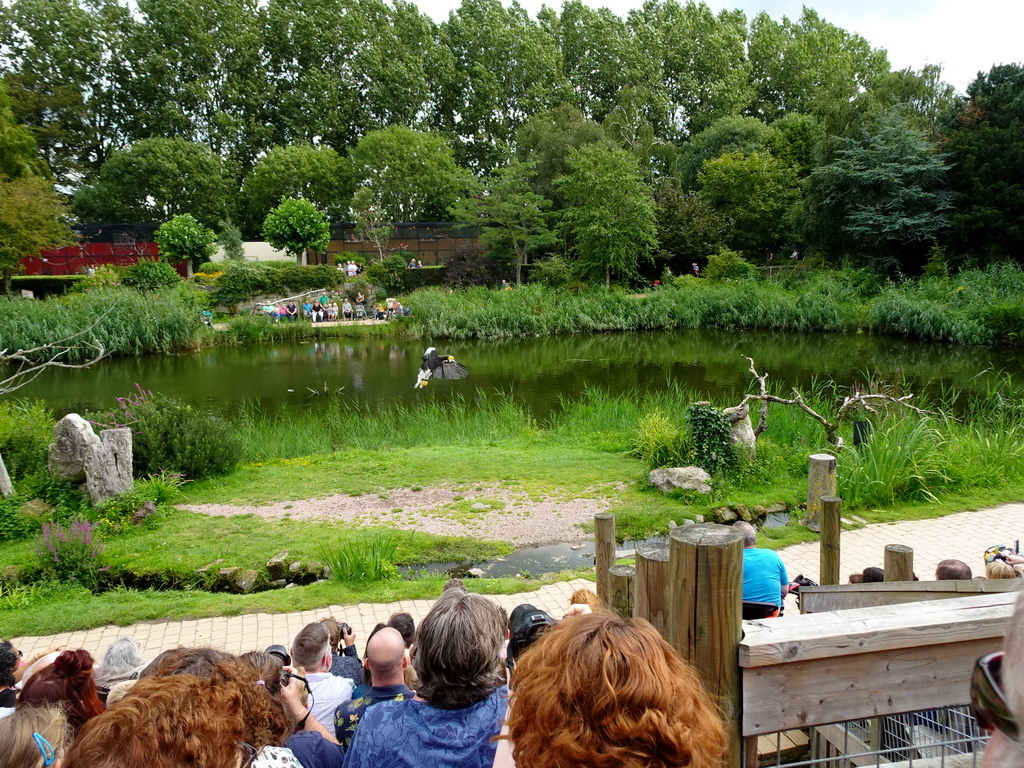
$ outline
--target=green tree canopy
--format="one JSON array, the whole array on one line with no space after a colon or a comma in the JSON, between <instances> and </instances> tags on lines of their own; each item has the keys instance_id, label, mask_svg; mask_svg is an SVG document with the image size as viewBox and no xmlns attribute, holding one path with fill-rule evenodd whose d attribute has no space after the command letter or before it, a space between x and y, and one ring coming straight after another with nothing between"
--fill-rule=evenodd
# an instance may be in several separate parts
<instances>
[{"instance_id":1,"label":"green tree canopy","mask_svg":"<svg viewBox=\"0 0 1024 768\"><path fill-rule=\"evenodd\" d=\"M945 158L925 136L897 113L890 113L875 132L865 132L860 139L838 139L832 161L815 169L808 178L807 193L810 224L807 228L810 242L844 252L879 270L916 270L923 266L930 244L946 227L951 206Z\"/></svg>"},{"instance_id":2,"label":"green tree canopy","mask_svg":"<svg viewBox=\"0 0 1024 768\"><path fill-rule=\"evenodd\" d=\"M75 241L67 223L68 213L65 203L54 190L52 181L36 176L24 176L13 179L0 176L0 269L2 273L4 294L10 293L10 278L20 267L20 260L27 257L36 256L44 249L68 245Z\"/></svg>"},{"instance_id":3,"label":"green tree canopy","mask_svg":"<svg viewBox=\"0 0 1024 768\"><path fill-rule=\"evenodd\" d=\"M330 240L330 228L325 214L307 199L289 198L284 200L268 214L265 220L262 233L263 237L272 247L286 251L290 255L300 260L307 249L322 253L325 252Z\"/></svg>"},{"instance_id":4,"label":"green tree canopy","mask_svg":"<svg viewBox=\"0 0 1024 768\"><path fill-rule=\"evenodd\" d=\"M0 81L0 178L5 177L11 179L27 176L48 176L48 170L45 162L39 158L36 142L31 132L26 127L19 125L12 111L10 101L2 81Z\"/></svg>"},{"instance_id":5,"label":"green tree canopy","mask_svg":"<svg viewBox=\"0 0 1024 768\"><path fill-rule=\"evenodd\" d=\"M507 246L516 257L516 284L521 284L521 272L531 250L550 246L554 241L554 236L547 226L545 210L550 208L550 202L531 190L530 184L533 168L531 164L515 161L484 182L484 190L478 195L464 199L452 207L451 212L456 221L475 222L485 225L479 241L488 248Z\"/></svg>"},{"instance_id":6,"label":"green tree canopy","mask_svg":"<svg viewBox=\"0 0 1024 768\"><path fill-rule=\"evenodd\" d=\"M457 165L451 149L441 136L396 126L369 132L350 151L352 177L356 185L369 187L373 192L376 205L389 221L444 221L448 210L457 200L471 192L474 186L473 177L467 170Z\"/></svg>"},{"instance_id":7,"label":"green tree canopy","mask_svg":"<svg viewBox=\"0 0 1024 768\"><path fill-rule=\"evenodd\" d=\"M310 145L293 145L285 147L275 147L259 160L244 180L239 197L239 221L245 234L252 236L257 235L268 212L285 197L300 197L311 201L325 212L332 221L342 220L348 213L347 201L353 194L346 163L336 151L328 147L314 147Z\"/></svg>"},{"instance_id":8,"label":"green tree canopy","mask_svg":"<svg viewBox=\"0 0 1024 768\"><path fill-rule=\"evenodd\" d=\"M589 145L569 151L570 173L557 180L566 201L562 224L563 232L571 238L578 268L582 274L603 276L606 288L610 288L612 275L637 280L640 261L649 261L657 245L655 206L650 188L644 183L636 158L622 149Z\"/></svg>"},{"instance_id":9,"label":"green tree canopy","mask_svg":"<svg viewBox=\"0 0 1024 768\"><path fill-rule=\"evenodd\" d=\"M1024 123L1024 66L1015 64L993 67L988 73L979 75L968 89L968 100L958 112L950 128L947 146L951 156L951 181L955 194L955 211L952 217L953 237L963 252L977 255L988 262L1010 257L1024 261Z\"/></svg>"},{"instance_id":10,"label":"green tree canopy","mask_svg":"<svg viewBox=\"0 0 1024 768\"><path fill-rule=\"evenodd\" d=\"M655 197L657 208L657 227L659 246L658 259L677 274L687 273L692 263L705 261L708 256L721 250L727 241L730 229L725 215L717 210L695 193L682 190L678 183L671 179L663 178L655 185Z\"/></svg>"},{"instance_id":11,"label":"green tree canopy","mask_svg":"<svg viewBox=\"0 0 1024 768\"><path fill-rule=\"evenodd\" d=\"M216 250L216 232L200 224L191 214L181 214L162 224L155 233L154 239L160 249L160 255L172 263L190 261L194 267L210 258Z\"/></svg>"},{"instance_id":12,"label":"green tree canopy","mask_svg":"<svg viewBox=\"0 0 1024 768\"><path fill-rule=\"evenodd\" d=\"M81 189L74 197L74 209L84 221L100 223L122 222L139 223L159 223L188 212L205 225L214 227L227 216L231 184L226 175L223 160L207 147L179 139L154 138L140 141L126 149L115 152L103 166L96 185Z\"/></svg>"},{"instance_id":13,"label":"green tree canopy","mask_svg":"<svg viewBox=\"0 0 1024 768\"><path fill-rule=\"evenodd\" d=\"M733 227L729 239L733 247L748 251L776 249L787 235L790 221L789 212L800 191L794 168L779 161L767 152L758 151L747 154L735 150L706 162L698 175L701 199L728 217Z\"/></svg>"}]
</instances>

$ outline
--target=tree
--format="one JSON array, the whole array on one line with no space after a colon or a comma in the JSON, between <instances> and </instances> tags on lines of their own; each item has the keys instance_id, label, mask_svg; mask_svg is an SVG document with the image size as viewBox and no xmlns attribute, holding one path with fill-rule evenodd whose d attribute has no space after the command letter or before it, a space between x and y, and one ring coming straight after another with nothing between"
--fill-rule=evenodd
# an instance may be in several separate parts
<instances>
[{"instance_id":1,"label":"tree","mask_svg":"<svg viewBox=\"0 0 1024 768\"><path fill-rule=\"evenodd\" d=\"M689 265L696 261L704 261L708 256L721 250L728 239L729 225L725 216L702 199L700 195L683 191L674 180L663 177L655 187L655 197L657 208L657 229L660 248L657 256L680 275L689 270Z\"/></svg>"},{"instance_id":2,"label":"tree","mask_svg":"<svg viewBox=\"0 0 1024 768\"><path fill-rule=\"evenodd\" d=\"M394 222L425 221L444 221L451 205L474 189L474 180L467 170L457 165L450 147L441 136L396 126L369 132L350 152L353 179L357 186L369 187L373 191L375 204L387 220Z\"/></svg>"},{"instance_id":3,"label":"tree","mask_svg":"<svg viewBox=\"0 0 1024 768\"><path fill-rule=\"evenodd\" d=\"M508 245L516 258L516 283L520 286L522 268L527 262L531 248L541 248L552 244L554 237L546 225L545 211L552 203L529 189L533 168L532 164L515 161L510 165L498 170L495 175L485 182L483 192L473 197L464 199L451 208L452 216L458 221L481 223L485 226L479 238L484 246Z\"/></svg>"},{"instance_id":4,"label":"tree","mask_svg":"<svg viewBox=\"0 0 1024 768\"><path fill-rule=\"evenodd\" d=\"M216 235L214 231L202 225L191 214L181 214L162 224L155 233L154 239L160 249L160 254L172 263L190 261L194 269L200 263L209 259L216 250Z\"/></svg>"},{"instance_id":5,"label":"tree","mask_svg":"<svg viewBox=\"0 0 1024 768\"><path fill-rule=\"evenodd\" d=\"M731 152L738 152L744 155L757 151L765 151L775 138L774 129L756 118L741 116L728 116L720 119L698 134L688 143L680 147L676 170L684 189L691 189L695 187L698 174L706 162Z\"/></svg>"},{"instance_id":6,"label":"tree","mask_svg":"<svg viewBox=\"0 0 1024 768\"><path fill-rule=\"evenodd\" d=\"M946 228L951 207L945 156L903 117L894 111L886 117L876 131L865 131L859 139L837 138L832 161L815 169L808 178L808 233L812 242L863 258L868 265L880 271L887 271L897 267L916 271L923 266L931 242Z\"/></svg>"},{"instance_id":7,"label":"tree","mask_svg":"<svg viewBox=\"0 0 1024 768\"><path fill-rule=\"evenodd\" d=\"M331 221L342 220L348 213L346 202L352 194L351 183L345 162L337 152L330 148L301 144L284 147L275 147L259 160L244 180L239 197L239 219L242 229L250 236L257 235L268 212L285 197L299 197L309 200L326 212Z\"/></svg>"},{"instance_id":8,"label":"tree","mask_svg":"<svg viewBox=\"0 0 1024 768\"><path fill-rule=\"evenodd\" d=\"M744 250L774 249L786 234L790 209L799 195L799 186L793 168L777 160L768 152L757 151L746 154L737 151L727 153L705 163L698 175L701 198L726 216L732 225L730 240L734 247Z\"/></svg>"},{"instance_id":9,"label":"tree","mask_svg":"<svg viewBox=\"0 0 1024 768\"><path fill-rule=\"evenodd\" d=\"M287 198L268 214L263 226L263 237L272 247L286 251L300 262L304 253L309 249L319 253L325 252L330 240L330 228L325 214L309 201L296 198Z\"/></svg>"},{"instance_id":10,"label":"tree","mask_svg":"<svg viewBox=\"0 0 1024 768\"><path fill-rule=\"evenodd\" d=\"M189 213L206 226L214 227L227 216L231 185L226 175L223 161L207 147L179 139L152 138L140 141L126 149L115 152L103 166L97 184L80 189L74 198L74 209L84 221L99 223L127 222L158 224L180 214Z\"/></svg>"},{"instance_id":11,"label":"tree","mask_svg":"<svg viewBox=\"0 0 1024 768\"><path fill-rule=\"evenodd\" d=\"M655 204L650 189L643 181L639 167L634 157L623 150L590 145L570 152L569 161L571 173L557 180L567 203L561 227L572 239L578 269L585 274L603 274L606 289L610 289L612 273L627 278L637 278L639 261L650 259L657 245Z\"/></svg>"},{"instance_id":12,"label":"tree","mask_svg":"<svg viewBox=\"0 0 1024 768\"><path fill-rule=\"evenodd\" d=\"M962 253L975 254L988 261L1012 258L1023 261L1024 245L1024 65L999 65L976 78L967 89L968 99L957 112L948 130L947 147L950 153L952 189L956 190L952 227L954 241Z\"/></svg>"},{"instance_id":13,"label":"tree","mask_svg":"<svg viewBox=\"0 0 1024 768\"><path fill-rule=\"evenodd\" d=\"M11 275L19 269L21 259L38 255L42 250L72 244L74 240L72 232L66 222L68 215L67 206L54 190L52 182L36 176L26 176L15 179L0 177L0 270L3 280L3 293L10 294Z\"/></svg>"},{"instance_id":14,"label":"tree","mask_svg":"<svg viewBox=\"0 0 1024 768\"><path fill-rule=\"evenodd\" d=\"M380 261L384 261L387 242L394 233L395 229L393 225L383 213L377 202L374 192L370 187L359 187L352 199L351 208L355 217L357 229L360 237L364 242L371 242L377 250Z\"/></svg>"},{"instance_id":15,"label":"tree","mask_svg":"<svg viewBox=\"0 0 1024 768\"><path fill-rule=\"evenodd\" d=\"M11 179L27 176L49 176L48 169L45 162L39 158L36 142L31 132L26 127L19 125L12 111L10 101L2 81L0 81L0 178L5 177Z\"/></svg>"},{"instance_id":16,"label":"tree","mask_svg":"<svg viewBox=\"0 0 1024 768\"><path fill-rule=\"evenodd\" d=\"M217 238L218 245L223 249L225 258L230 261L243 261L245 258L245 250L241 232L233 223L227 221L221 223L221 231Z\"/></svg>"}]
</instances>

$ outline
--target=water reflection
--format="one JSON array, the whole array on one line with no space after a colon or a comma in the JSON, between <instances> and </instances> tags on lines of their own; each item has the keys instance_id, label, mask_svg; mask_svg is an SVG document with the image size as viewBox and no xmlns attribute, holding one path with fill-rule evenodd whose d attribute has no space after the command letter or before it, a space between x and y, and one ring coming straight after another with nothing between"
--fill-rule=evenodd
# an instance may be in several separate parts
<instances>
[{"instance_id":1,"label":"water reflection","mask_svg":"<svg viewBox=\"0 0 1024 768\"><path fill-rule=\"evenodd\" d=\"M971 347L880 338L862 334L803 334L782 332L693 330L677 332L624 333L498 341L445 342L441 350L455 355L470 370L470 378L462 381L433 381L423 390L412 389L424 346L423 342L374 339L346 339L216 348L186 354L106 360L88 370L51 370L17 395L44 398L59 412L111 407L114 398L140 385L219 412L232 412L245 400L259 399L263 407L321 408L326 398L310 396L307 388L335 393L341 387L341 397L374 407L394 403L417 404L459 395L470 399L475 390L511 392L541 418L557 407L560 396L576 397L590 384L614 391L658 392L677 382L706 396L737 400L751 384L744 355L754 358L759 369L784 386L808 386L816 378L831 378L845 386L872 376L892 379L903 375L918 389L971 388L981 372L994 366L1019 375L1024 367L1024 351L1013 347Z\"/></svg>"}]
</instances>

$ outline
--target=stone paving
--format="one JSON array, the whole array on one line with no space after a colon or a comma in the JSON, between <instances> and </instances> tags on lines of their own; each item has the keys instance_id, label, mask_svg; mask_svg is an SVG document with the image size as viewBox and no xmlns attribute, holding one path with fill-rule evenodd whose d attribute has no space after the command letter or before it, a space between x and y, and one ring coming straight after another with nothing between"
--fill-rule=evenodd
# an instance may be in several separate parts
<instances>
[{"instance_id":1,"label":"stone paving","mask_svg":"<svg viewBox=\"0 0 1024 768\"><path fill-rule=\"evenodd\" d=\"M384 621L394 612L408 611L418 623L425 615L434 601L416 600L384 604L330 605L314 610L276 614L256 614L152 623L145 622L122 628L111 626L46 636L11 638L26 656L60 645L86 649L99 658L111 641L122 635L133 635L149 657L178 646L210 646L236 653L264 648L275 643L288 646L295 635L307 623L330 616L353 626L359 647L377 622ZM914 548L914 570L923 581L931 578L940 559L957 558L969 564L977 576L983 574L983 551L994 544L1012 544L1018 538L1024 538L1024 504L1019 503L973 512L965 512L936 519L871 525L841 534L841 575L844 582L849 574L869 566L882 566L886 544L904 544ZM493 597L508 612L521 603L529 603L560 619L574 590L582 587L593 588L593 582L581 579L546 586L535 592ZM791 578L801 574L818 581L818 543L793 545L780 551Z\"/></svg>"}]
</instances>

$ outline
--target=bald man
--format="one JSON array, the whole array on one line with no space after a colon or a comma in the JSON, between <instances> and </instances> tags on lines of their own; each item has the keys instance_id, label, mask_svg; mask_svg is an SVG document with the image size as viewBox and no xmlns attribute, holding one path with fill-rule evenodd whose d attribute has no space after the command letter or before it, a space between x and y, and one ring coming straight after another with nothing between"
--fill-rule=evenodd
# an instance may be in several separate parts
<instances>
[{"instance_id":1,"label":"bald man","mask_svg":"<svg viewBox=\"0 0 1024 768\"><path fill-rule=\"evenodd\" d=\"M336 708L334 716L335 733L339 743L348 749L356 728L365 710L378 702L390 700L402 701L411 700L416 693L404 684L404 670L407 665L405 641L400 633L392 627L385 627L372 634L367 643L364 665L370 676L371 686L362 697L343 703Z\"/></svg>"},{"instance_id":2,"label":"bald man","mask_svg":"<svg viewBox=\"0 0 1024 768\"><path fill-rule=\"evenodd\" d=\"M1024 593L1018 597L1015 612L1008 627L1001 665L992 663L991 656L984 657L978 662L972 682L972 701L981 708L981 720L985 720L991 732L991 739L985 750L981 768L1024 768L1024 707Z\"/></svg>"}]
</instances>

